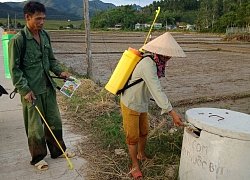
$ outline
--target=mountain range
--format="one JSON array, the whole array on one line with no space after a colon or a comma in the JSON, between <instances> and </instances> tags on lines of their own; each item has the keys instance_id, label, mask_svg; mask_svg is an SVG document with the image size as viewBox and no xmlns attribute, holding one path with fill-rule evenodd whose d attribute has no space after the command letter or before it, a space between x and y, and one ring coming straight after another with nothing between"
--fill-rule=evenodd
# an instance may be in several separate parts
<instances>
[{"instance_id":1,"label":"mountain range","mask_svg":"<svg viewBox=\"0 0 250 180\"><path fill-rule=\"evenodd\" d=\"M46 9L46 19L51 20L82 20L83 18L83 0L35 0L45 5ZM26 2L8 2L4 3L0 3L0 18L7 18L8 14L13 18L16 16L17 19L23 19L24 17L22 8ZM110 3L105 3L99 0L91 0L93 1L89 1L89 16L92 17L95 12L98 11L104 11L111 8L115 8L116 7L114 4Z\"/></svg>"}]
</instances>

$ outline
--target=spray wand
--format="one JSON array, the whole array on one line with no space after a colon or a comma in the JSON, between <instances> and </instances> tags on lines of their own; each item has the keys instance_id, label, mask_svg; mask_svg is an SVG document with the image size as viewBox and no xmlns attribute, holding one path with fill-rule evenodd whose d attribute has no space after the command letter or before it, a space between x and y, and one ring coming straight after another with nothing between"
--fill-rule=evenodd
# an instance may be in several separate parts
<instances>
[{"instance_id":1,"label":"spray wand","mask_svg":"<svg viewBox=\"0 0 250 180\"><path fill-rule=\"evenodd\" d=\"M157 11L156 9L156 14L153 22L148 33L145 41L144 42L144 46L146 44L151 33L152 29L154 26L156 20L160 12L160 7L158 7ZM139 50L141 54L144 54L145 53L145 49L144 51L141 47Z\"/></svg>"},{"instance_id":2,"label":"spray wand","mask_svg":"<svg viewBox=\"0 0 250 180\"><path fill-rule=\"evenodd\" d=\"M71 171L72 169L73 171L74 167L71 162L67 155L63 149L59 142L55 136L53 132L49 126L47 122L39 109L36 103L36 100L34 99L32 99L32 105L35 107L42 119L49 130L51 134L55 140L57 144L61 150L63 154L68 162L68 167L69 167Z\"/></svg>"}]
</instances>

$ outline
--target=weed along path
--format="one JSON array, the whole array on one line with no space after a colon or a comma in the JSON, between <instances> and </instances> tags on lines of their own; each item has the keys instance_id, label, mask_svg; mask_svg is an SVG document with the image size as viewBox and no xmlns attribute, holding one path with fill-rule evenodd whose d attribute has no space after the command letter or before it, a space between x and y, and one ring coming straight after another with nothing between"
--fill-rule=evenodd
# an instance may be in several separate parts
<instances>
[{"instance_id":1,"label":"weed along path","mask_svg":"<svg viewBox=\"0 0 250 180\"><path fill-rule=\"evenodd\" d=\"M120 113L119 98L105 91L104 86L108 81L124 51L130 47L138 49L143 45L147 34L135 32L91 32L91 39L93 71L96 82L91 81L87 79L81 79L82 83L77 90L75 95L70 99L66 99L61 96L60 101L61 106L66 118L74 125L73 131L83 135L85 138L84 143L78 143L79 152L89 162L87 171L89 179L131 179L128 173L128 168L130 165L129 157L127 153L122 126L122 121ZM166 72L166 77L161 79L162 86L173 106L185 121L185 114L188 109L196 107L205 107L222 108L245 113L250 114L250 50L250 43L234 42L222 41L223 36L215 35L208 35L172 33L173 36L187 54L187 58L172 58L169 62ZM146 179L156 179L173 180L177 178L178 174L177 170L179 163L181 151L183 133L182 128L177 128L177 131L173 130L172 119L167 115L160 116L160 111L152 101L149 114L150 124L150 136L148 142L147 152L152 156L154 161L149 163L141 162L142 171ZM65 31L55 32L51 31L50 33L56 58L78 74L85 75L87 67L86 61L84 32L75 32ZM162 33L156 32L152 34L152 39L158 36Z\"/></svg>"}]
</instances>

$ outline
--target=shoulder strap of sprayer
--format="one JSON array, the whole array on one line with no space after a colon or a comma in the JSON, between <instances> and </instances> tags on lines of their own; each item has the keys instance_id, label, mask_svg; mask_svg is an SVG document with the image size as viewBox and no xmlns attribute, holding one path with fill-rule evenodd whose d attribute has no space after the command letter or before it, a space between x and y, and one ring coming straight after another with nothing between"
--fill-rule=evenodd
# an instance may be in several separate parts
<instances>
[{"instance_id":1,"label":"shoulder strap of sprayer","mask_svg":"<svg viewBox=\"0 0 250 180\"><path fill-rule=\"evenodd\" d=\"M22 29L20 32L23 38L23 45L21 50L20 61L19 67L22 71L23 67L23 64L24 58L26 51L26 44L27 42L25 33ZM16 96L15 95L18 91L18 90L16 87L10 94L9 96L11 100L12 99Z\"/></svg>"},{"instance_id":2,"label":"shoulder strap of sprayer","mask_svg":"<svg viewBox=\"0 0 250 180\"><path fill-rule=\"evenodd\" d=\"M119 92L115 93L118 95L122 93L124 93L125 90L143 81L143 79L141 78L137 80L130 84L128 84L128 83L132 76L133 72L132 72L124 87L120 90L117 91ZM141 60L146 57L150 57L152 60L152 56L150 55L146 55L142 57Z\"/></svg>"},{"instance_id":3,"label":"shoulder strap of sprayer","mask_svg":"<svg viewBox=\"0 0 250 180\"><path fill-rule=\"evenodd\" d=\"M22 30L20 31L23 38L23 44L20 57L20 63L19 68L22 69L23 69L23 64L24 58L26 51L26 47L27 41L26 36L24 30ZM50 43L50 39L46 31L43 30L47 37Z\"/></svg>"},{"instance_id":4,"label":"shoulder strap of sprayer","mask_svg":"<svg viewBox=\"0 0 250 180\"><path fill-rule=\"evenodd\" d=\"M23 36L23 44L20 57L20 63L19 68L22 69L23 69L23 64L24 58L26 51L26 41L27 43L25 32L22 30L20 31L22 36Z\"/></svg>"}]
</instances>

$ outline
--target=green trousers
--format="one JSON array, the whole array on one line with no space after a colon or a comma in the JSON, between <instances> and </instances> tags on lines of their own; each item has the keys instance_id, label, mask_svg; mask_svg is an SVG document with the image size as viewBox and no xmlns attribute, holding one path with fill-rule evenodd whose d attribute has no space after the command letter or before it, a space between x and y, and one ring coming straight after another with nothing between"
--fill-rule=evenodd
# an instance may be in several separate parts
<instances>
[{"instance_id":1,"label":"green trousers","mask_svg":"<svg viewBox=\"0 0 250 180\"><path fill-rule=\"evenodd\" d=\"M43 159L47 154L47 145L50 152L52 158L56 158L62 154L63 154L61 150L51 134L51 133L44 122L37 110L34 106L21 96L21 100L23 109L23 115L26 133L28 140L29 149L32 157L31 164L33 165ZM55 89L51 86L47 86L47 92L42 94L36 95L36 103L41 113L63 149L65 152L66 148L62 135L62 123L56 99L56 93Z\"/></svg>"}]
</instances>

